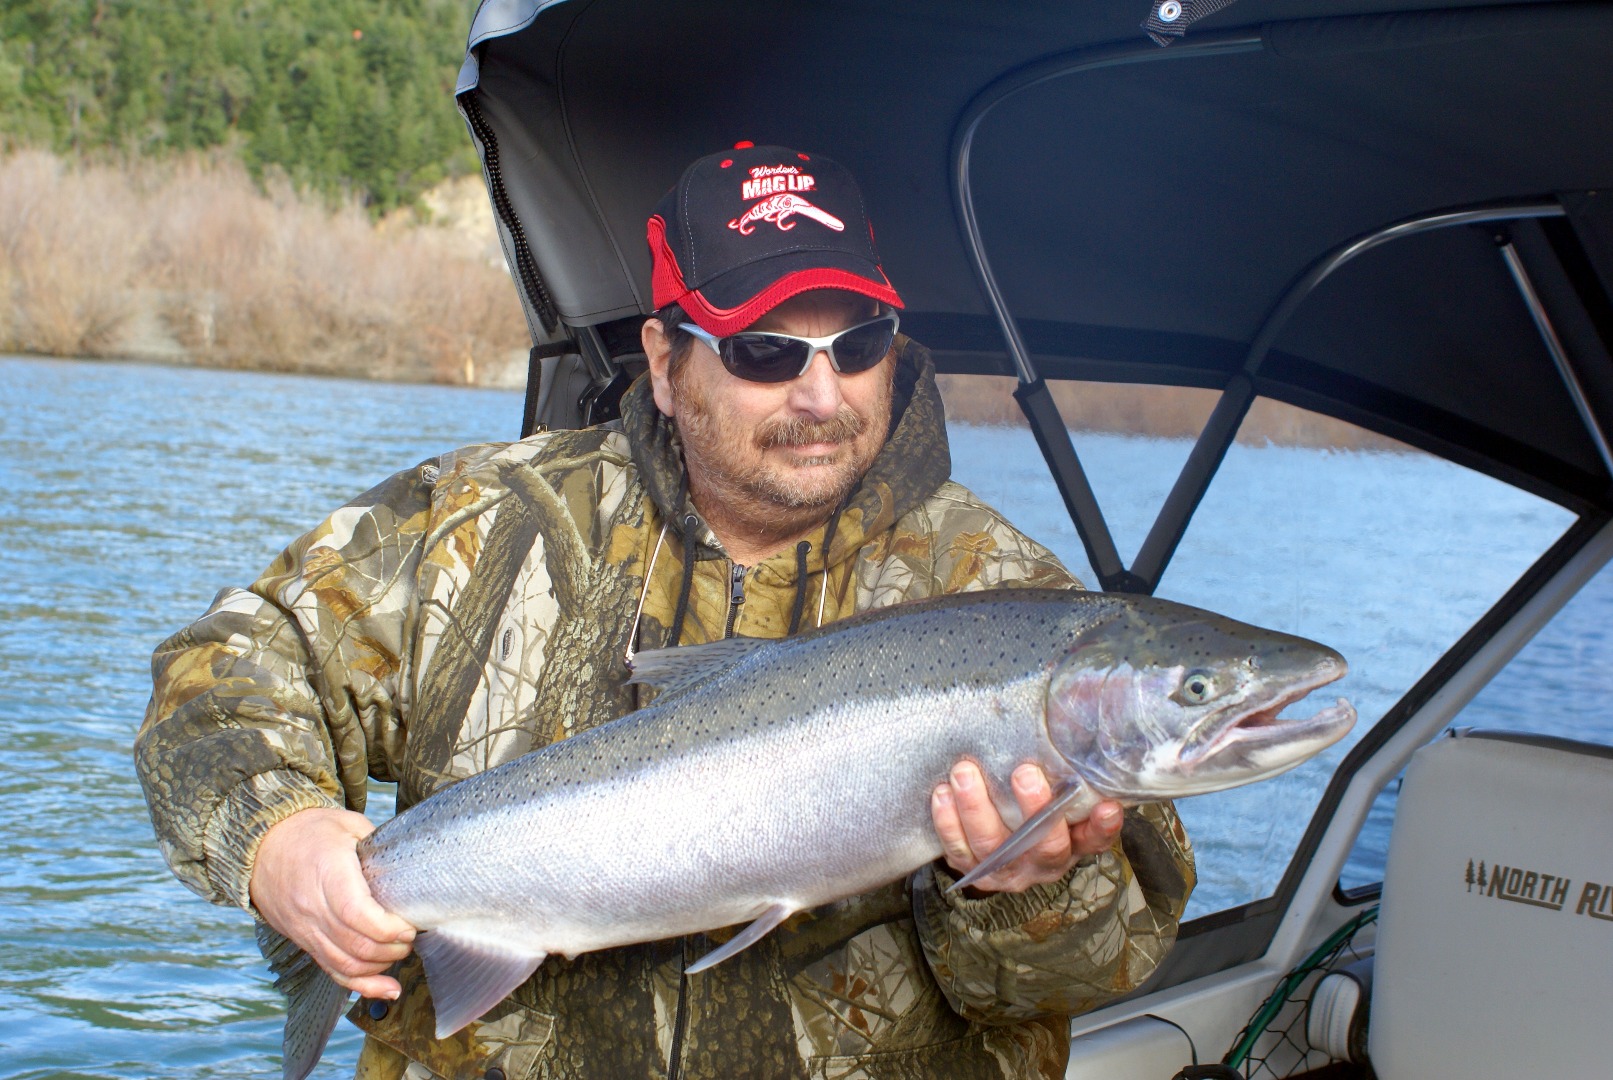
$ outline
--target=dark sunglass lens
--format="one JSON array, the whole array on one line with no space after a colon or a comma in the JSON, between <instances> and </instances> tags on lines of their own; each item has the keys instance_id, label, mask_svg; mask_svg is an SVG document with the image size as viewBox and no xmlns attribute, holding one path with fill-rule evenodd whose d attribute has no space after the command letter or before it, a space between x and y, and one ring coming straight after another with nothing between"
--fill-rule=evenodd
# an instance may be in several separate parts
<instances>
[{"instance_id":1,"label":"dark sunglass lens","mask_svg":"<svg viewBox=\"0 0 1613 1080\"><path fill-rule=\"evenodd\" d=\"M834 343L835 358L842 373L852 374L865 371L877 365L890 350L894 336L894 328L889 320L882 320L848 330L837 338Z\"/></svg>"},{"instance_id":2,"label":"dark sunglass lens","mask_svg":"<svg viewBox=\"0 0 1613 1080\"><path fill-rule=\"evenodd\" d=\"M807 347L805 343L786 338L763 334L739 334L724 340L723 359L728 370L737 377L758 382L782 382L795 378L805 365Z\"/></svg>"}]
</instances>

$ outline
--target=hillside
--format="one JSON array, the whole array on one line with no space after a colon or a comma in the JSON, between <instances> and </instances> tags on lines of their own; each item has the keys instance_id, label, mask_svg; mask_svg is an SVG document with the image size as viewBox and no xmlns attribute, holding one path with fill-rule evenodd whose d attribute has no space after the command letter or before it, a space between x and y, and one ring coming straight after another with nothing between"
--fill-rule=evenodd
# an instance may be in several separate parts
<instances>
[{"instance_id":1,"label":"hillside","mask_svg":"<svg viewBox=\"0 0 1613 1080\"><path fill-rule=\"evenodd\" d=\"M8 0L0 5L0 135L8 144L47 149L71 159L129 159L224 148L258 181L281 174L298 187L330 196L350 196L373 214L410 202L448 177L476 171L476 159L451 96L475 2L468 0L253 0L230 4L207 0L137 3L132 0Z\"/></svg>"}]
</instances>

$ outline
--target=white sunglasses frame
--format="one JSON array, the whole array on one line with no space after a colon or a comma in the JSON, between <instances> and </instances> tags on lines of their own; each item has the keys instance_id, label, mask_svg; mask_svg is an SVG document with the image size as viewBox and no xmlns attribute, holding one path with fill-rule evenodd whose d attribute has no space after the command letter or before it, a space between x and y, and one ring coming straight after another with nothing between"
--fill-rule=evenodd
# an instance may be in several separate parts
<instances>
[{"instance_id":1,"label":"white sunglasses frame","mask_svg":"<svg viewBox=\"0 0 1613 1080\"><path fill-rule=\"evenodd\" d=\"M899 315L897 310L883 306L881 313L872 318L824 337L807 337L775 331L748 330L720 337L691 322L679 324L677 328L687 332L712 350L724 364L724 368L737 378L763 384L788 382L804 375L818 352L826 353L836 374L844 374L834 354L833 343L844 335L875 323L889 321L892 325L892 339L899 331ZM787 379L771 380L748 379L731 368L723 356L721 345L724 341L749 335L763 336L805 343L808 347L807 357L801 368ZM878 366L877 362L865 370Z\"/></svg>"}]
</instances>

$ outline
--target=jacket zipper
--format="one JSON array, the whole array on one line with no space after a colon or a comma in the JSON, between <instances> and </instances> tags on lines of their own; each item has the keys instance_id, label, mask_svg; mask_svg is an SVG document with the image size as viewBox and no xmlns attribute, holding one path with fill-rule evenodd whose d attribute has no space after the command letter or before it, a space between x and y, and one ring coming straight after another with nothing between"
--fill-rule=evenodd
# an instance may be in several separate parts
<instances>
[{"instance_id":1,"label":"jacket zipper","mask_svg":"<svg viewBox=\"0 0 1613 1080\"><path fill-rule=\"evenodd\" d=\"M681 1080L682 1072L681 1054L687 1023L687 975L680 972L679 990L667 1071L668 1080ZM729 606L724 638L733 637L740 606L745 602L745 587L744 578L748 568L736 562L731 565ZM680 951L683 967L687 967L687 954L688 942L686 938L680 940Z\"/></svg>"},{"instance_id":2,"label":"jacket zipper","mask_svg":"<svg viewBox=\"0 0 1613 1080\"><path fill-rule=\"evenodd\" d=\"M680 969L679 982L679 990L667 1071L667 1080L681 1080L682 1072L681 1054L687 1020L687 974ZM682 969L687 969L688 938L682 938L680 942L680 964Z\"/></svg>"},{"instance_id":3,"label":"jacket zipper","mask_svg":"<svg viewBox=\"0 0 1613 1080\"><path fill-rule=\"evenodd\" d=\"M745 585L744 578L747 571L747 567L737 563L732 564L730 575L730 599L724 638L733 638L740 606L745 602Z\"/></svg>"}]
</instances>

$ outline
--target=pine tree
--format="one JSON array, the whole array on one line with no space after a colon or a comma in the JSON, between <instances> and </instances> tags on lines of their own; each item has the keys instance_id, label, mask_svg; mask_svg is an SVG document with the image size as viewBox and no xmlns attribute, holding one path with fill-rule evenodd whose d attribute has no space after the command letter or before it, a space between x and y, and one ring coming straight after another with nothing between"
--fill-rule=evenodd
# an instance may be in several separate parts
<instances>
[{"instance_id":1,"label":"pine tree","mask_svg":"<svg viewBox=\"0 0 1613 1080\"><path fill-rule=\"evenodd\" d=\"M70 155L131 152L143 154L223 147L238 154L254 174L280 169L302 185L327 194L356 193L378 212L411 200L442 177L475 168L475 157L451 98L472 10L469 0L285 0L268 5L251 0L175 0L161 5L129 0L16 0L0 4L0 135Z\"/></svg>"}]
</instances>

